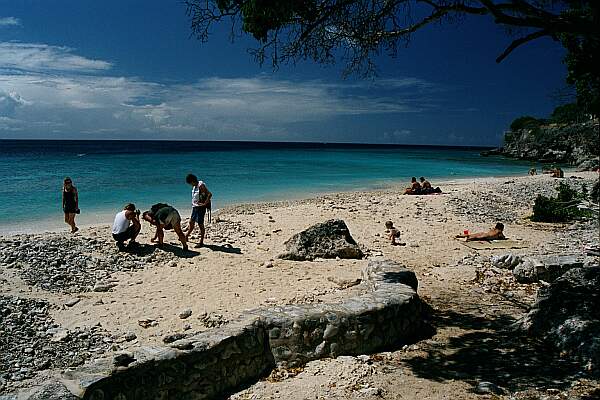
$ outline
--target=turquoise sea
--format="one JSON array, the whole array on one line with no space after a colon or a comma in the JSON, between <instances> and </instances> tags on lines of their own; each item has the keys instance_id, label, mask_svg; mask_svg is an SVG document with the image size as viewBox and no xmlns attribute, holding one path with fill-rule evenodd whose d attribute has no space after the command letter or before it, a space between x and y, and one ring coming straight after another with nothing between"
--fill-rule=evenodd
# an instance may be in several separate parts
<instances>
[{"instance_id":1,"label":"turquoise sea","mask_svg":"<svg viewBox=\"0 0 600 400\"><path fill-rule=\"evenodd\" d=\"M213 209L234 203L299 198L330 192L379 188L395 184L408 184L411 176L427 176L435 186L440 179L524 174L531 163L478 155L482 148L344 144L228 142L136 141L38 141L0 140L0 233L36 231L67 228L62 224L61 191L63 178L70 175L79 191L82 214L78 218L79 224L109 222L124 203L133 202L142 210L157 202L166 202L179 208L184 216L189 212L190 187L185 184L185 175L191 172L199 176L213 193Z\"/></svg>"}]
</instances>

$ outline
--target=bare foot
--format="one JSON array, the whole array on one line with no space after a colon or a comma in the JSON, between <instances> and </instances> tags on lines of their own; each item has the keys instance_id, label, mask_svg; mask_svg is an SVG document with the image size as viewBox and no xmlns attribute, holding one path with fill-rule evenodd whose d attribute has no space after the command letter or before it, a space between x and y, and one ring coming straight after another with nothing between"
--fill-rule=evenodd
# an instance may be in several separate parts
<instances>
[{"instance_id":1,"label":"bare foot","mask_svg":"<svg viewBox=\"0 0 600 400\"><path fill-rule=\"evenodd\" d=\"M76 227L72 229L71 232L72 234L77 232L79 229L80 228Z\"/></svg>"}]
</instances>

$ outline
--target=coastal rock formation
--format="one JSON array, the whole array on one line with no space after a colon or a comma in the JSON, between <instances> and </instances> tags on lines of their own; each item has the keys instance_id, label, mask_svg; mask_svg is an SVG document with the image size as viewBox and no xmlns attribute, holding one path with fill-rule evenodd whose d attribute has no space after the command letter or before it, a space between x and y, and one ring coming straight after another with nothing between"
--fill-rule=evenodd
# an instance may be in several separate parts
<instances>
[{"instance_id":1,"label":"coastal rock formation","mask_svg":"<svg viewBox=\"0 0 600 400\"><path fill-rule=\"evenodd\" d=\"M482 155L501 154L508 157L551 163L567 163L579 166L583 169L591 169L599 166L600 131L598 119L581 123L544 125L533 128L526 128L514 131L509 131L505 133L503 148L486 152Z\"/></svg>"},{"instance_id":2,"label":"coastal rock formation","mask_svg":"<svg viewBox=\"0 0 600 400\"><path fill-rule=\"evenodd\" d=\"M370 353L391 347L408 344L432 332L427 319L427 311L416 292L417 281L414 273L391 261L378 261L367 264L361 274L369 292L337 303L283 306L250 310L224 327L203 332L185 339L185 346L156 347L145 346L134 349L128 356L126 365L116 364L114 359L99 359L75 370L66 371L60 380L78 399L179 399L186 398L203 399L222 398L244 383L255 381L279 366L284 368L300 366L309 361L321 358Z\"/></svg>"},{"instance_id":3,"label":"coastal rock formation","mask_svg":"<svg viewBox=\"0 0 600 400\"><path fill-rule=\"evenodd\" d=\"M348 228L344 221L340 220L328 220L328 221L314 225L305 230L293 236L285 242L286 252L280 255L279 258L298 261L313 260L316 258L334 258L338 257L344 259L362 259L363 253L355 241L352 237Z\"/></svg>"},{"instance_id":4,"label":"coastal rock formation","mask_svg":"<svg viewBox=\"0 0 600 400\"><path fill-rule=\"evenodd\" d=\"M535 304L532 309L524 319L518 322L518 326L532 335L543 337L562 353L580 361L586 370L597 376L600 375L600 266L571 269L546 288L540 290Z\"/></svg>"},{"instance_id":5,"label":"coastal rock formation","mask_svg":"<svg viewBox=\"0 0 600 400\"><path fill-rule=\"evenodd\" d=\"M514 267L513 274L517 282L522 283L530 283L537 282L541 280L548 282L552 282L569 270L575 268L583 267L583 261L580 260L577 255L552 255L548 256L528 257Z\"/></svg>"}]
</instances>

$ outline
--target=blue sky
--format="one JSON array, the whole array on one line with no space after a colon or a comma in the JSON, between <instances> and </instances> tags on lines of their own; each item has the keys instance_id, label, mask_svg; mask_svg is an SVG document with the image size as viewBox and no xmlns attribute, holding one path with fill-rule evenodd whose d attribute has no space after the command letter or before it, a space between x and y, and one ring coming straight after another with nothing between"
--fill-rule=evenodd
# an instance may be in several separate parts
<instances>
[{"instance_id":1,"label":"blue sky","mask_svg":"<svg viewBox=\"0 0 600 400\"><path fill-rule=\"evenodd\" d=\"M204 44L190 37L189 22L182 2L167 0L88 1L66 0L0 0L0 138L104 139L260 140L467 145L499 145L504 131L513 119L522 115L547 116L557 104L554 94L565 87L564 53L560 45L546 38L518 49L499 65L494 60L511 40L505 31L486 18L469 18L461 25L431 26L415 34L408 48L401 48L396 59L385 56L378 57L378 77L372 80L355 77L342 78L342 65L325 67L307 62L273 71L268 64L260 68L245 50L255 44L247 38L231 44L228 39L228 26L217 27L209 42Z\"/></svg>"}]
</instances>

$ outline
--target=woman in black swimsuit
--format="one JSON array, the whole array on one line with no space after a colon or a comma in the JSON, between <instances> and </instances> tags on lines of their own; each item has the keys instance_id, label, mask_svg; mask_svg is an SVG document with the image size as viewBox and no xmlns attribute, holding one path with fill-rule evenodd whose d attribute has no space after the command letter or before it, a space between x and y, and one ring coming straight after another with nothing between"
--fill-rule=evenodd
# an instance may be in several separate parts
<instances>
[{"instance_id":1,"label":"woman in black swimsuit","mask_svg":"<svg viewBox=\"0 0 600 400\"><path fill-rule=\"evenodd\" d=\"M78 231L78 229L75 224L75 215L79 213L78 200L78 194L77 190L75 186L73 186L71 178L67 177L64 180L62 194L62 203L63 209L65 216L65 221L71 228L71 233L74 233Z\"/></svg>"}]
</instances>

